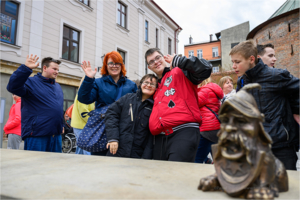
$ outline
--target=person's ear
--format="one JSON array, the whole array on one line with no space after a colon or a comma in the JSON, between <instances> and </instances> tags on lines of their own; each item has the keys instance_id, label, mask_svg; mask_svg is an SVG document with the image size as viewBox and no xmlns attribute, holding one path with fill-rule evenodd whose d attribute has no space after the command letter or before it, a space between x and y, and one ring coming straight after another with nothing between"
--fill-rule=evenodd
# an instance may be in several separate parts
<instances>
[{"instance_id":1,"label":"person's ear","mask_svg":"<svg viewBox=\"0 0 300 200\"><path fill-rule=\"evenodd\" d=\"M148 69L150 69L149 65L148 64Z\"/></svg>"},{"instance_id":2,"label":"person's ear","mask_svg":"<svg viewBox=\"0 0 300 200\"><path fill-rule=\"evenodd\" d=\"M257 55L257 58L261 58L261 56L259 55Z\"/></svg>"},{"instance_id":3,"label":"person's ear","mask_svg":"<svg viewBox=\"0 0 300 200\"><path fill-rule=\"evenodd\" d=\"M250 57L250 63L253 64L255 63L255 58L252 54Z\"/></svg>"},{"instance_id":4,"label":"person's ear","mask_svg":"<svg viewBox=\"0 0 300 200\"><path fill-rule=\"evenodd\" d=\"M43 71L44 71L48 68L47 67L45 64L43 67Z\"/></svg>"}]
</instances>

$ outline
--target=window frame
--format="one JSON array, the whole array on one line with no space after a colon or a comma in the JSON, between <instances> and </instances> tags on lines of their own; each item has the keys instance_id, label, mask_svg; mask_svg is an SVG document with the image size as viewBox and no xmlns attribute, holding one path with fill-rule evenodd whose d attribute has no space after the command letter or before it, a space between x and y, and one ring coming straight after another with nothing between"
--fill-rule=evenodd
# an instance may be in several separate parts
<instances>
[{"instance_id":1,"label":"window frame","mask_svg":"<svg viewBox=\"0 0 300 200\"><path fill-rule=\"evenodd\" d=\"M1 14L3 14L13 18L16 20L15 28L14 43L11 43L3 41L0 40L1 42L12 45L17 45L17 40L18 30L19 26L18 28L20 22L19 21L20 9L21 5L20 5L21 3L17 1L9 1L18 5L17 6L16 16L13 15L9 13L5 12L5 3L8 1L6 0L3 1L0 1L1 7L1 11L0 9Z\"/></svg>"},{"instance_id":2,"label":"window frame","mask_svg":"<svg viewBox=\"0 0 300 200\"><path fill-rule=\"evenodd\" d=\"M212 73L216 73L219 72L219 66L215 67L213 67ZM216 69L217 69L217 70L216 71Z\"/></svg>"},{"instance_id":3,"label":"window frame","mask_svg":"<svg viewBox=\"0 0 300 200\"><path fill-rule=\"evenodd\" d=\"M168 39L168 54L171 55L172 53L172 41L169 37Z\"/></svg>"},{"instance_id":4,"label":"window frame","mask_svg":"<svg viewBox=\"0 0 300 200\"><path fill-rule=\"evenodd\" d=\"M121 1L117 1L117 24L122 27L126 29L128 29L127 26L128 28L127 20L128 22L127 17L127 8L128 6L122 2ZM125 21L124 26L122 26L122 14L123 14L126 16L124 17ZM125 9L125 13L122 12L122 5ZM118 14L120 11L120 19L118 19ZM119 8L119 3L120 5L120 10L119 10L118 6ZM118 20L120 20L120 23L118 23Z\"/></svg>"},{"instance_id":5,"label":"window frame","mask_svg":"<svg viewBox=\"0 0 300 200\"><path fill-rule=\"evenodd\" d=\"M188 53L189 58L193 56L194 56L194 50L189 50ZM191 54L192 52L192 56Z\"/></svg>"},{"instance_id":6,"label":"window frame","mask_svg":"<svg viewBox=\"0 0 300 200\"><path fill-rule=\"evenodd\" d=\"M159 48L159 30L157 27L155 31L156 37L156 48Z\"/></svg>"},{"instance_id":7,"label":"window frame","mask_svg":"<svg viewBox=\"0 0 300 200\"><path fill-rule=\"evenodd\" d=\"M145 20L145 41L149 43L149 21L147 20Z\"/></svg>"},{"instance_id":8,"label":"window frame","mask_svg":"<svg viewBox=\"0 0 300 200\"><path fill-rule=\"evenodd\" d=\"M203 50L202 49L198 49L197 52L197 56L199 59L203 59ZM200 53L198 52L201 52L201 57L199 57Z\"/></svg>"},{"instance_id":9,"label":"window frame","mask_svg":"<svg viewBox=\"0 0 300 200\"><path fill-rule=\"evenodd\" d=\"M117 51L122 57L124 65L126 66L126 60L127 62L126 55L127 52L119 48L117 48ZM122 55L120 52L124 53L124 58Z\"/></svg>"},{"instance_id":10,"label":"window frame","mask_svg":"<svg viewBox=\"0 0 300 200\"><path fill-rule=\"evenodd\" d=\"M65 26L67 28L69 29L69 38L66 38L64 35L64 31L62 35L63 35L62 42L62 53L64 49L63 47L63 43L64 39L69 40L69 47L68 51L69 51L68 55L68 59L64 58L62 59L67 60L68 60L68 61L76 63L80 63L80 37L81 31L75 29L70 26L69 26L66 24L63 25L63 30ZM73 61L69 58L71 57L71 53L70 49L71 47L71 43L77 43L78 47L77 54L78 54L77 58L77 62L75 61ZM72 30L78 32L78 41L73 40L71 36Z\"/></svg>"},{"instance_id":11,"label":"window frame","mask_svg":"<svg viewBox=\"0 0 300 200\"><path fill-rule=\"evenodd\" d=\"M85 4L84 1L85 0L77 0L82 3L83 3L83 4L90 7L90 0L86 0L88 1L88 4Z\"/></svg>"},{"instance_id":12,"label":"window frame","mask_svg":"<svg viewBox=\"0 0 300 200\"><path fill-rule=\"evenodd\" d=\"M218 47L213 47L212 50L212 56L213 58L218 57L219 57ZM217 55L214 56L214 52L215 54L214 49L218 50L216 51Z\"/></svg>"}]
</instances>

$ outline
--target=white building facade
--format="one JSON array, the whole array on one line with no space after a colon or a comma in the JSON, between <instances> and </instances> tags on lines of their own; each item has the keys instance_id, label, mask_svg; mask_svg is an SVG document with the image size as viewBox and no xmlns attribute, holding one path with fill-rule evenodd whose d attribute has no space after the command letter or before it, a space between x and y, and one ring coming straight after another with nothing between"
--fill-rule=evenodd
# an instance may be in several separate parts
<instances>
[{"instance_id":1,"label":"white building facade","mask_svg":"<svg viewBox=\"0 0 300 200\"><path fill-rule=\"evenodd\" d=\"M83 61L90 61L91 65L100 69L102 66L102 60L105 54L112 51L119 51L124 60L127 71L127 77L132 80L138 80L148 72L144 55L147 49L155 47L159 48L163 54L173 54L178 52L178 35L182 29L174 20L170 17L152 0L100 0L96 1L90 0L62 0L56 1L52 0L40 1L17 0L5 1L1 0L1 45L0 49L1 57L1 97L6 99L5 122L8 117L9 109L12 104L12 96L7 92L6 87L10 76L17 68L20 64L24 63L28 54L35 54L40 57L40 61L45 57L49 56L62 62L60 66L60 72L56 81L61 84L64 94L64 109L70 106L73 102L80 80L85 75L79 64ZM33 75L40 71L40 67L34 71ZM97 77L101 77L98 72Z\"/></svg>"}]
</instances>

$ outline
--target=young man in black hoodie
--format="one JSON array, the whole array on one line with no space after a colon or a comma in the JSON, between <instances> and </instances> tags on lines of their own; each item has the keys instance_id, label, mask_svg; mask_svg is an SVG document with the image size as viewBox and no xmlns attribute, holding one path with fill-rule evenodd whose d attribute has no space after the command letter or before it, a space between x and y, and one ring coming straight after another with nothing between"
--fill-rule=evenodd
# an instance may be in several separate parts
<instances>
[{"instance_id":1,"label":"young man in black hoodie","mask_svg":"<svg viewBox=\"0 0 300 200\"><path fill-rule=\"evenodd\" d=\"M241 88L245 85L251 83L259 83L263 87L259 90L254 88L251 92L255 99L261 113L265 114L265 122L263 123L265 131L270 135L273 141L272 147L272 151L275 156L284 163L286 169L292 170L296 170L297 155L296 153L299 142L299 126L293 118L293 114L299 114L299 79L293 76L286 70L278 69L269 67L263 63L261 59L257 57L257 49L252 39L241 43L236 46L231 50L230 54L233 65L232 67L239 77L238 86L237 88Z\"/></svg>"}]
</instances>

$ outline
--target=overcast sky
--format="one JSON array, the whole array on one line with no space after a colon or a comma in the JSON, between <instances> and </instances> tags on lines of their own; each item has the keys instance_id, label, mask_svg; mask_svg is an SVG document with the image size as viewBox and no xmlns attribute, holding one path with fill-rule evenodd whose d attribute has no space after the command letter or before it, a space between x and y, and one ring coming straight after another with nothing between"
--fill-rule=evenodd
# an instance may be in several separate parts
<instances>
[{"instance_id":1,"label":"overcast sky","mask_svg":"<svg viewBox=\"0 0 300 200\"><path fill-rule=\"evenodd\" d=\"M225 29L235 26L244 22L249 21L250 25L250 31L260 24L267 20L286 0L154 0L183 30L179 33L179 54L184 54L184 45L188 44L190 34L193 38L193 42L209 41L209 34L213 34L213 39L216 40L215 34Z\"/></svg>"}]
</instances>

